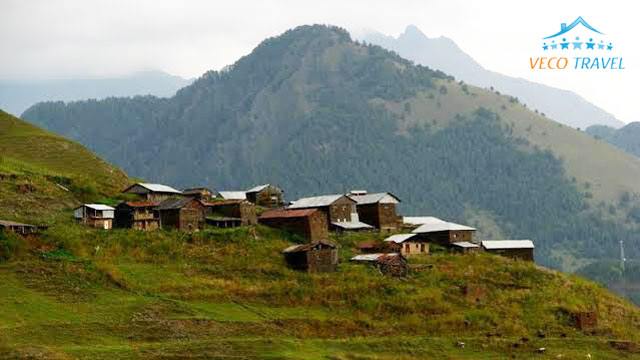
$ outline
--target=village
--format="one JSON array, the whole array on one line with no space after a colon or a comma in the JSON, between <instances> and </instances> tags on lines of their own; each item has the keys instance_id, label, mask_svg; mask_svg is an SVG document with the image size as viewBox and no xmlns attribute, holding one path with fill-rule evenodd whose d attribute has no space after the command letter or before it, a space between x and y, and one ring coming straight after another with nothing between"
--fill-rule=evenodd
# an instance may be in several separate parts
<instances>
[{"instance_id":1,"label":"village","mask_svg":"<svg viewBox=\"0 0 640 360\"><path fill-rule=\"evenodd\" d=\"M303 242L281 250L283 257L289 267L296 270L312 272L330 272L337 271L339 260L337 244L329 240L329 233L341 234L345 232L377 232L389 235L382 241L364 241L356 245L358 254L352 257L350 261L371 264L377 267L385 274L404 276L408 271L407 263L412 258L428 256L433 245L448 251L464 254L482 251L525 261L534 261L534 243L530 240L478 240L474 238L476 228L447 221L431 216L399 216L397 207L401 200L391 192L369 193L364 190L353 190L346 194L336 194L306 197L288 202L284 201L284 190L271 184L260 185L244 191L216 191L203 187L185 189L181 191L166 185L147 183L136 183L121 191L136 200L124 201L114 207L104 204L82 204L74 209L73 216L77 223L107 231L115 228L153 231L162 229L189 232L197 232L207 227L228 228L261 225L282 230L294 235ZM38 233L41 227L0 219L0 230L10 231L26 236Z\"/></svg>"}]
</instances>

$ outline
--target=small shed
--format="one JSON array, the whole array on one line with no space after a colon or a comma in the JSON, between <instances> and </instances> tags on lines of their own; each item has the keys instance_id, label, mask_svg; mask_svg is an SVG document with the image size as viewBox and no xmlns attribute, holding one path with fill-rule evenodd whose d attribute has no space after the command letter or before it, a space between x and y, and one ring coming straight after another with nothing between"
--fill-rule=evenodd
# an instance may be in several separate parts
<instances>
[{"instance_id":1,"label":"small shed","mask_svg":"<svg viewBox=\"0 0 640 360\"><path fill-rule=\"evenodd\" d=\"M338 263L338 250L335 244L325 241L317 241L311 243L291 246L283 250L283 254L286 262L292 269L311 272L336 272Z\"/></svg>"},{"instance_id":2,"label":"small shed","mask_svg":"<svg viewBox=\"0 0 640 360\"><path fill-rule=\"evenodd\" d=\"M144 183L136 183L123 190L123 193L130 194L134 194L140 196L140 197L150 201L163 201L168 198L177 196L182 195L182 192L173 188L169 186L160 184Z\"/></svg>"},{"instance_id":3,"label":"small shed","mask_svg":"<svg viewBox=\"0 0 640 360\"><path fill-rule=\"evenodd\" d=\"M74 217L78 223L89 225L89 226L105 230L112 229L114 216L115 208L102 204L84 204L74 209Z\"/></svg>"},{"instance_id":4,"label":"small shed","mask_svg":"<svg viewBox=\"0 0 640 360\"><path fill-rule=\"evenodd\" d=\"M485 240L480 243L483 249L488 252L497 254L516 259L528 261L534 261L534 249L535 247L533 241L529 240Z\"/></svg>"},{"instance_id":5,"label":"small shed","mask_svg":"<svg viewBox=\"0 0 640 360\"><path fill-rule=\"evenodd\" d=\"M384 241L390 245L391 249L400 253L404 257L411 257L415 256L428 255L430 250L428 241L425 238L417 236L417 234L396 234L386 238Z\"/></svg>"},{"instance_id":6,"label":"small shed","mask_svg":"<svg viewBox=\"0 0 640 360\"><path fill-rule=\"evenodd\" d=\"M356 255L349 260L353 262L367 263L375 266L384 275L399 277L406 276L409 270L406 258L399 253L374 253L370 254L364 254Z\"/></svg>"},{"instance_id":7,"label":"small shed","mask_svg":"<svg viewBox=\"0 0 640 360\"><path fill-rule=\"evenodd\" d=\"M220 200L222 201L202 202L205 208L206 223L221 228L253 225L257 224L256 206L252 203L246 200Z\"/></svg>"},{"instance_id":8,"label":"small shed","mask_svg":"<svg viewBox=\"0 0 640 360\"><path fill-rule=\"evenodd\" d=\"M26 224L12 221L4 220L0 220L0 231L11 232L24 236L34 234L38 232L38 227L34 225Z\"/></svg>"},{"instance_id":9,"label":"small shed","mask_svg":"<svg viewBox=\"0 0 640 360\"><path fill-rule=\"evenodd\" d=\"M326 222L326 218L323 213L316 209L301 209L295 210L279 209L275 209L264 212L257 221L267 226L280 229L303 236L311 242L325 240L328 238L328 228Z\"/></svg>"},{"instance_id":10,"label":"small shed","mask_svg":"<svg viewBox=\"0 0 640 360\"><path fill-rule=\"evenodd\" d=\"M163 229L176 229L184 231L197 231L203 228L204 222L205 207L200 201L189 197L178 197L176 198L169 198L160 203L157 208L160 218L160 224Z\"/></svg>"},{"instance_id":11,"label":"small shed","mask_svg":"<svg viewBox=\"0 0 640 360\"><path fill-rule=\"evenodd\" d=\"M356 201L356 209L361 221L383 231L392 231L397 229L401 222L401 218L397 214L396 206L400 203L400 199L396 196L388 192L376 193L368 193L362 190L350 191L348 197Z\"/></svg>"},{"instance_id":12,"label":"small shed","mask_svg":"<svg viewBox=\"0 0 640 360\"><path fill-rule=\"evenodd\" d=\"M411 232L416 234L421 238L433 243L439 244L445 246L450 246L454 243L459 242L473 242L473 235L476 229L468 226L446 221L433 217L428 217L422 221L426 221Z\"/></svg>"},{"instance_id":13,"label":"small shed","mask_svg":"<svg viewBox=\"0 0 640 360\"><path fill-rule=\"evenodd\" d=\"M282 189L274 185L270 184L264 184L262 185L256 186L250 189L245 192L247 200L259 206L270 208L278 208L284 206L284 193Z\"/></svg>"},{"instance_id":14,"label":"small shed","mask_svg":"<svg viewBox=\"0 0 640 360\"><path fill-rule=\"evenodd\" d=\"M466 253L475 252L479 251L480 247L479 245L474 243L464 241L462 242L456 242L451 244L451 247L454 251L462 253Z\"/></svg>"},{"instance_id":15,"label":"small shed","mask_svg":"<svg viewBox=\"0 0 640 360\"><path fill-rule=\"evenodd\" d=\"M117 228L128 228L149 231L160 229L160 215L156 208L159 204L158 202L148 201L133 201L131 202L123 202L116 206L114 226Z\"/></svg>"},{"instance_id":16,"label":"small shed","mask_svg":"<svg viewBox=\"0 0 640 360\"><path fill-rule=\"evenodd\" d=\"M181 193L185 196L192 197L204 201L209 201L217 196L217 194L215 191L205 187L197 187L193 188L184 189Z\"/></svg>"}]
</instances>

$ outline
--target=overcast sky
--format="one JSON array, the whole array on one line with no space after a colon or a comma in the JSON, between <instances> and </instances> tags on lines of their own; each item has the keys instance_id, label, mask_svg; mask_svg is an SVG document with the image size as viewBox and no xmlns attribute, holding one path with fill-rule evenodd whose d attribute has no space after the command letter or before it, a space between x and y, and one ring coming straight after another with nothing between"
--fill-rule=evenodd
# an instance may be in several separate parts
<instances>
[{"instance_id":1,"label":"overcast sky","mask_svg":"<svg viewBox=\"0 0 640 360\"><path fill-rule=\"evenodd\" d=\"M575 91L625 122L640 121L640 108L635 103L639 76L640 42L637 38L635 2L569 1L459 1L455 0L433 1L324 0L320 1L211 1L116 0L104 1L80 0L0 0L0 79L103 77L118 76L141 70L157 69L185 77L196 77L210 69L219 69L251 51L264 38L277 35L297 25L316 23L338 25L356 33L371 29L396 36L409 24L417 25L428 37L447 36L482 65L491 70ZM587 72L531 72L528 57L542 55L539 47L541 38L558 29L560 22L572 22L578 16L582 16L616 43L616 55L623 57L626 71Z\"/></svg>"}]
</instances>

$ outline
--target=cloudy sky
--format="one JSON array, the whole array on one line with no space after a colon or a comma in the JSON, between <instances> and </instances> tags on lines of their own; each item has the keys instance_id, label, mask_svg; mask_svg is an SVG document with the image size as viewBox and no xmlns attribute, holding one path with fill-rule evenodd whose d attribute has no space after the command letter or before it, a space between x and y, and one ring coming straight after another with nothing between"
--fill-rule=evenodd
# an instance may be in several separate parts
<instances>
[{"instance_id":1,"label":"cloudy sky","mask_svg":"<svg viewBox=\"0 0 640 360\"><path fill-rule=\"evenodd\" d=\"M186 77L195 77L210 69L219 69L251 51L265 37L274 36L297 25L315 23L339 25L357 34L370 29L396 36L409 24L416 24L428 37L446 36L457 42L460 47L488 69L574 91L626 122L640 121L640 108L634 104L635 89L640 78L640 43L635 35L636 3L619 1L607 4L600 1L511 1L485 0L476 2L452 0L423 1L335 0L229 1L109 0L0 0L0 79L39 79L118 76L141 70L157 69ZM625 71L566 71L560 72L530 71L529 57L543 54L539 47L541 38L558 29L560 22L570 22L578 16L583 17L616 43L615 55L623 57Z\"/></svg>"}]
</instances>

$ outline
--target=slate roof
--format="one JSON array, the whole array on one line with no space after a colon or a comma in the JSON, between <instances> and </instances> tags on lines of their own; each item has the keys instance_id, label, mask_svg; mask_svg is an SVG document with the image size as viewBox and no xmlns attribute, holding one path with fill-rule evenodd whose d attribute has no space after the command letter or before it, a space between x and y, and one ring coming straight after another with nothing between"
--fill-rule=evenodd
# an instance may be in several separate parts
<instances>
[{"instance_id":1,"label":"slate roof","mask_svg":"<svg viewBox=\"0 0 640 360\"><path fill-rule=\"evenodd\" d=\"M529 240L485 240L481 242L483 248L490 250L515 249L532 249L535 247L533 241Z\"/></svg>"},{"instance_id":2,"label":"slate roof","mask_svg":"<svg viewBox=\"0 0 640 360\"><path fill-rule=\"evenodd\" d=\"M317 196L313 197L301 198L293 202L287 207L290 209L315 208L318 207L324 207L329 206L336 201L346 195L338 194L334 194L332 195L327 195ZM351 200L355 202L352 198Z\"/></svg>"}]
</instances>

